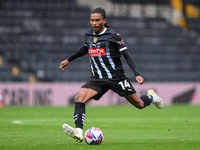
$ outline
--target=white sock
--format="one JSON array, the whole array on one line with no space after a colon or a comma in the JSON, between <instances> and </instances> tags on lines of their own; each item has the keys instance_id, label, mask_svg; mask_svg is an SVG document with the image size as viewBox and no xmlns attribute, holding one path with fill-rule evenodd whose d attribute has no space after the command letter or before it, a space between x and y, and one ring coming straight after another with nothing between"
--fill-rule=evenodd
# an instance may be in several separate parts
<instances>
[{"instance_id":1,"label":"white sock","mask_svg":"<svg viewBox=\"0 0 200 150\"><path fill-rule=\"evenodd\" d=\"M157 98L155 94L150 94L153 98L153 102L157 102Z\"/></svg>"}]
</instances>

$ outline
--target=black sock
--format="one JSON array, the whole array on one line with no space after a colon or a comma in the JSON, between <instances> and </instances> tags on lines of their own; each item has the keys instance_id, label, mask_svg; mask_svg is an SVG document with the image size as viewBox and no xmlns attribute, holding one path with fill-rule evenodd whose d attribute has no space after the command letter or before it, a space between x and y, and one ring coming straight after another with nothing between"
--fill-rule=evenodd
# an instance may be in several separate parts
<instances>
[{"instance_id":1,"label":"black sock","mask_svg":"<svg viewBox=\"0 0 200 150\"><path fill-rule=\"evenodd\" d=\"M83 129L83 126L85 118L85 103L79 102L75 102L74 118L74 123L75 121L76 128L80 128Z\"/></svg>"},{"instance_id":2,"label":"black sock","mask_svg":"<svg viewBox=\"0 0 200 150\"><path fill-rule=\"evenodd\" d=\"M140 97L144 103L144 107L149 106L151 103L153 99L153 97L149 95L147 96L148 95L143 95Z\"/></svg>"}]
</instances>

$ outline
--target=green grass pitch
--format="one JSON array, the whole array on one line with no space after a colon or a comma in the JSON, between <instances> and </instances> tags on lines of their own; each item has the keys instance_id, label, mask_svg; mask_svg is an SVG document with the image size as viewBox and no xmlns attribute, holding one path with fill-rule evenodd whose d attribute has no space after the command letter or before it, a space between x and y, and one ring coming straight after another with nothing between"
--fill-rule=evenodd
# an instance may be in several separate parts
<instances>
[{"instance_id":1,"label":"green grass pitch","mask_svg":"<svg viewBox=\"0 0 200 150\"><path fill-rule=\"evenodd\" d=\"M73 139L65 134L62 129L62 124L67 123L74 126L73 117L74 106L66 107L4 107L0 109L0 149L3 150L178 150L200 150L200 106L180 105L167 106L160 110L153 106L148 107L142 110L140 110L128 105L128 106L95 107L86 106L86 117L84 129L84 133L89 127L99 127L104 133L104 140L101 145L87 145L84 140L82 143L78 143Z\"/></svg>"}]
</instances>

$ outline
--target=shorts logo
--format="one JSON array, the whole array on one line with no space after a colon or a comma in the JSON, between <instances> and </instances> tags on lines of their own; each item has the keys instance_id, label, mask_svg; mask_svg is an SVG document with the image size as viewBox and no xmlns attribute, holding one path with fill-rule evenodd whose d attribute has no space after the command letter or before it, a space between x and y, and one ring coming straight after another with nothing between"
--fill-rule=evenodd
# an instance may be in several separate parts
<instances>
[{"instance_id":1,"label":"shorts logo","mask_svg":"<svg viewBox=\"0 0 200 150\"><path fill-rule=\"evenodd\" d=\"M106 55L105 48L92 48L94 49L89 49L89 56L91 57L104 56Z\"/></svg>"}]
</instances>

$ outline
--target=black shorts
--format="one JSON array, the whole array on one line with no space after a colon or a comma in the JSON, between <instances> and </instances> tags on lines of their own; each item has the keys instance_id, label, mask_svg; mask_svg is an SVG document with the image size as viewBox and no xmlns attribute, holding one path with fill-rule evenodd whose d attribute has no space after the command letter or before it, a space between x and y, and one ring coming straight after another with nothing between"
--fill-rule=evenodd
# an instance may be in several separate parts
<instances>
[{"instance_id":1,"label":"black shorts","mask_svg":"<svg viewBox=\"0 0 200 150\"><path fill-rule=\"evenodd\" d=\"M131 95L132 94L136 93L135 89L133 88L131 83L130 82L128 78L122 79L100 79L92 78L92 79L83 85L82 88L89 88L94 90L98 92L98 93L99 94L92 99L98 100L110 89L121 96Z\"/></svg>"}]
</instances>

